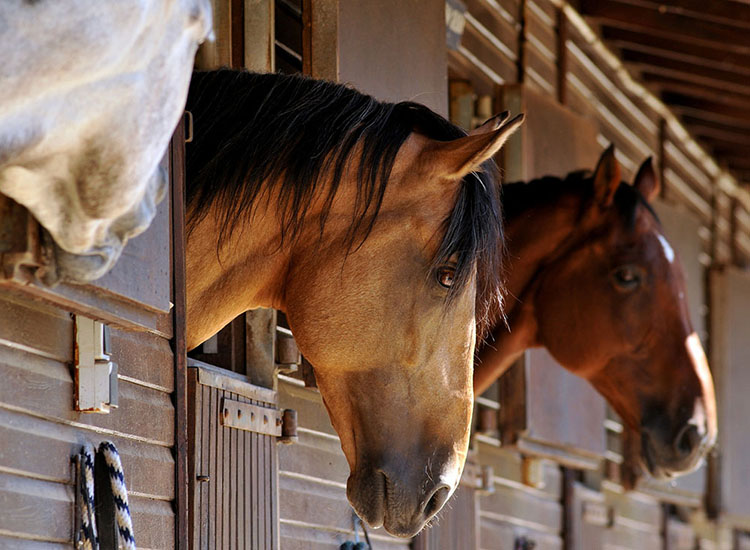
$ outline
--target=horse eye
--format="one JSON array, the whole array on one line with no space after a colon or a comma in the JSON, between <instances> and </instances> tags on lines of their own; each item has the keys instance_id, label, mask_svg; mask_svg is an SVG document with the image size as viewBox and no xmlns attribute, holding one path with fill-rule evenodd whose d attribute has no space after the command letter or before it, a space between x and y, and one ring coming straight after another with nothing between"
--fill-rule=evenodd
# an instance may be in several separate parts
<instances>
[{"instance_id":1,"label":"horse eye","mask_svg":"<svg viewBox=\"0 0 750 550\"><path fill-rule=\"evenodd\" d=\"M453 285L454 281L455 273L455 269L451 267L442 267L437 270L436 277L439 284L445 288L449 288Z\"/></svg>"},{"instance_id":2,"label":"horse eye","mask_svg":"<svg viewBox=\"0 0 750 550\"><path fill-rule=\"evenodd\" d=\"M641 274L639 269L635 266L629 265L621 266L615 269L612 274L612 278L613 282L618 289L625 291L631 291L637 288L641 283Z\"/></svg>"}]
</instances>

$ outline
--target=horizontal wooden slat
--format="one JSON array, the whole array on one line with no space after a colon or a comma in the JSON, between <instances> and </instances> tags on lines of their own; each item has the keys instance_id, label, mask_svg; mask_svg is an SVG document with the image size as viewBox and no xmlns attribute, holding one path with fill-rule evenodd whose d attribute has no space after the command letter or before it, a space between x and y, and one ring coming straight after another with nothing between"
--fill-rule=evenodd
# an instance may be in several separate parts
<instances>
[{"instance_id":1,"label":"horizontal wooden slat","mask_svg":"<svg viewBox=\"0 0 750 550\"><path fill-rule=\"evenodd\" d=\"M41 541L18 538L0 535L0 550L70 550L70 544Z\"/></svg>"},{"instance_id":2,"label":"horizontal wooden slat","mask_svg":"<svg viewBox=\"0 0 750 550\"><path fill-rule=\"evenodd\" d=\"M0 471L11 472L21 476L48 480L70 484L73 480L71 465L72 457L79 452L82 444L87 441L95 445L104 439L112 440L121 454L126 481L130 490L164 499L170 499L174 496L173 461L169 448L149 445L141 442L109 437L76 429L70 426L55 424L30 416L0 409L0 439L4 445L0 449Z\"/></svg>"},{"instance_id":3,"label":"horizontal wooden slat","mask_svg":"<svg viewBox=\"0 0 750 550\"><path fill-rule=\"evenodd\" d=\"M0 288L0 345L28 351L34 354L64 362L72 361L73 355L73 321L70 314L59 309L39 303L19 299L15 296Z\"/></svg>"},{"instance_id":4,"label":"horizontal wooden slat","mask_svg":"<svg viewBox=\"0 0 750 550\"><path fill-rule=\"evenodd\" d=\"M102 429L125 437L129 436L167 446L172 446L174 434L174 411L169 394L122 380L119 385L120 407L107 415L84 414L73 411L73 381L68 366L36 357L0 346L0 376L4 382L0 387L0 408L21 411L56 422L98 431Z\"/></svg>"},{"instance_id":5,"label":"horizontal wooden slat","mask_svg":"<svg viewBox=\"0 0 750 550\"><path fill-rule=\"evenodd\" d=\"M73 527L73 506L74 498L72 486L68 486L57 483L14 476L0 472L0 533L22 537L61 543L71 540Z\"/></svg>"},{"instance_id":6,"label":"horizontal wooden slat","mask_svg":"<svg viewBox=\"0 0 750 550\"><path fill-rule=\"evenodd\" d=\"M149 333L125 331L115 329L111 330L111 359L119 365L119 375L128 377L133 382L141 382L161 389L166 392L172 392L174 387L173 357L169 341L156 335Z\"/></svg>"}]
</instances>

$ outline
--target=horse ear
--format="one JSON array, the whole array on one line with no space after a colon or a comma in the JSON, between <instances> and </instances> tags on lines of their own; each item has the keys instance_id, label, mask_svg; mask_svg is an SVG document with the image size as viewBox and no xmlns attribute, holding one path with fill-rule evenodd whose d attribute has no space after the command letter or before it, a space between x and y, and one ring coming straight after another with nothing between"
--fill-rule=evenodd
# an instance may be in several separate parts
<instances>
[{"instance_id":1,"label":"horse ear","mask_svg":"<svg viewBox=\"0 0 750 550\"><path fill-rule=\"evenodd\" d=\"M522 123L525 115L521 114L503 125L500 121L508 117L501 114L491 119L467 136L447 142L433 141L426 149L424 153L429 166L433 167L440 175L449 179L460 179L479 168L481 164L495 155L510 136Z\"/></svg>"},{"instance_id":2,"label":"horse ear","mask_svg":"<svg viewBox=\"0 0 750 550\"><path fill-rule=\"evenodd\" d=\"M620 166L615 156L614 145L610 145L601 156L597 165L594 176L594 194L597 201L602 207L607 207L611 205L614 199L615 193L621 182L621 171Z\"/></svg>"},{"instance_id":3,"label":"horse ear","mask_svg":"<svg viewBox=\"0 0 750 550\"><path fill-rule=\"evenodd\" d=\"M504 111L499 114L492 117L486 121L480 126L470 131L468 135L478 135L490 132L499 129L502 124L508 119L510 115L509 111Z\"/></svg>"},{"instance_id":4,"label":"horse ear","mask_svg":"<svg viewBox=\"0 0 750 550\"><path fill-rule=\"evenodd\" d=\"M652 157L649 157L641 166L635 178L634 183L635 189L639 191L646 201L650 202L659 195L661 189L661 185L658 177L654 169Z\"/></svg>"}]
</instances>

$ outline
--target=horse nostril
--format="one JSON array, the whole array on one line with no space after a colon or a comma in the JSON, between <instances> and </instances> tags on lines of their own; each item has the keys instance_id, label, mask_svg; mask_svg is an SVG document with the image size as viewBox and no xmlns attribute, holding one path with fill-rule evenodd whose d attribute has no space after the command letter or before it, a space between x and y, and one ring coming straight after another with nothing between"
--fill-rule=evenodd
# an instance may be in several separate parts
<instances>
[{"instance_id":1,"label":"horse nostril","mask_svg":"<svg viewBox=\"0 0 750 550\"><path fill-rule=\"evenodd\" d=\"M424 508L424 516L427 520L437 513L442 507L444 505L450 494L450 488L445 483L436 487L426 504Z\"/></svg>"},{"instance_id":2,"label":"horse nostril","mask_svg":"<svg viewBox=\"0 0 750 550\"><path fill-rule=\"evenodd\" d=\"M681 456L688 456L691 454L701 445L702 437L698 429L695 425L691 424L684 427L678 435L677 439L675 441L675 448Z\"/></svg>"}]
</instances>

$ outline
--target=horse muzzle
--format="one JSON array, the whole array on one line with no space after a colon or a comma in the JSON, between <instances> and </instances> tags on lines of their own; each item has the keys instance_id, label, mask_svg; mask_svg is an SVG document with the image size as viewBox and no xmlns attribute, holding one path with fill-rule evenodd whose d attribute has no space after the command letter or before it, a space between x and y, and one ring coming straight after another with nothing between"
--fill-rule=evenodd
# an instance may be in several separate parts
<instances>
[{"instance_id":1,"label":"horse muzzle","mask_svg":"<svg viewBox=\"0 0 750 550\"><path fill-rule=\"evenodd\" d=\"M641 455L644 465L652 476L658 479L668 478L695 470L701 463L708 450L713 446L715 438L704 425L687 422L673 435L666 435L664 430L654 426L643 425L641 432Z\"/></svg>"},{"instance_id":2,"label":"horse muzzle","mask_svg":"<svg viewBox=\"0 0 750 550\"><path fill-rule=\"evenodd\" d=\"M400 468L373 468L369 467L357 470L349 479L347 485L347 496L356 513L373 528L383 526L391 535L407 538L415 536L433 516L439 512L457 485L458 475L436 476L434 480L424 469L420 470L420 479L415 479L407 474Z\"/></svg>"}]
</instances>

